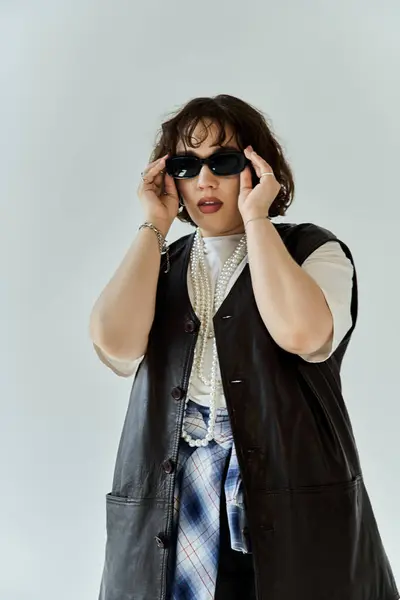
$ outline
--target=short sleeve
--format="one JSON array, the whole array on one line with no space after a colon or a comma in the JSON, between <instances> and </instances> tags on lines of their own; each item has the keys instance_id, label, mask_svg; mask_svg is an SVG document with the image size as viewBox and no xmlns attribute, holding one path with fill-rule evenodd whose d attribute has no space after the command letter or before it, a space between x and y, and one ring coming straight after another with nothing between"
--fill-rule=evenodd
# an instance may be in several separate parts
<instances>
[{"instance_id":1,"label":"short sleeve","mask_svg":"<svg viewBox=\"0 0 400 600\"><path fill-rule=\"evenodd\" d=\"M111 356L104 352L105 351L95 344L93 344L96 352L100 359L104 364L110 368L118 375L124 377L129 377L134 376L138 368L144 357L144 355L136 359L132 360L122 360L118 358Z\"/></svg>"},{"instance_id":2,"label":"short sleeve","mask_svg":"<svg viewBox=\"0 0 400 600\"><path fill-rule=\"evenodd\" d=\"M300 355L306 362L322 362L328 359L337 348L352 325L351 305L353 286L353 277L354 269L352 263L341 248L339 242L330 241L317 248L304 262L301 267L314 279L321 289L332 314L333 322L333 334L330 340L319 350L309 355Z\"/></svg>"}]
</instances>

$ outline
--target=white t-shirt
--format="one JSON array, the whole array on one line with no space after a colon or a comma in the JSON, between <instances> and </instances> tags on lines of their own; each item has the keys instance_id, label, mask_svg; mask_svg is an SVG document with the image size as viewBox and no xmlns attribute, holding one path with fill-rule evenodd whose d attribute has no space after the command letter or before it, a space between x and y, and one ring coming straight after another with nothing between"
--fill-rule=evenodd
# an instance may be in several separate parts
<instances>
[{"instance_id":1,"label":"white t-shirt","mask_svg":"<svg viewBox=\"0 0 400 600\"><path fill-rule=\"evenodd\" d=\"M333 317L333 337L326 346L311 355L300 355L304 360L310 362L321 362L327 359L336 349L352 325L351 308L353 269L351 261L347 258L338 242L330 241L322 245L305 260L302 266L320 287L323 292ZM214 293L217 278L226 259L232 254L243 234L235 234L230 236L212 237L204 238L206 263L209 269L210 282ZM122 376L134 376L143 356L133 361L123 361L105 354L101 349L97 349L100 355L112 369ZM202 383L194 371L188 391L188 397L197 403L208 406L210 401L210 388ZM226 290L226 296L249 260L246 256L236 270L230 281ZM204 362L205 374L209 377L212 355L212 340L210 340ZM189 296L193 305L193 291L190 273L188 268L187 280ZM227 406L222 391L217 398L217 406Z\"/></svg>"}]
</instances>

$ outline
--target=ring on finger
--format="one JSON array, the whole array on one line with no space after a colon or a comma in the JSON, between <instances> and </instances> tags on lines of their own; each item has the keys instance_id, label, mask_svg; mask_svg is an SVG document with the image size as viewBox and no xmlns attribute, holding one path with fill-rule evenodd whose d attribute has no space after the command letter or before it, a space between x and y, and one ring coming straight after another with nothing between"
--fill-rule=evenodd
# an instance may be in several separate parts
<instances>
[{"instance_id":1,"label":"ring on finger","mask_svg":"<svg viewBox=\"0 0 400 600\"><path fill-rule=\"evenodd\" d=\"M141 173L141 178L144 183L150 183L146 178L146 176L145 178L146 172L144 171L142 172Z\"/></svg>"}]
</instances>

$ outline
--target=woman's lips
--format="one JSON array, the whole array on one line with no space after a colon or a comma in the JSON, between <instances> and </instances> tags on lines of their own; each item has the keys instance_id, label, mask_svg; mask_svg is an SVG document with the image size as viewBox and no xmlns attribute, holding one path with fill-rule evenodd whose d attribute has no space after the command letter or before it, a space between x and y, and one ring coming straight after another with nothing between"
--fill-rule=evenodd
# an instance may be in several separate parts
<instances>
[{"instance_id":1,"label":"woman's lips","mask_svg":"<svg viewBox=\"0 0 400 600\"><path fill-rule=\"evenodd\" d=\"M209 214L217 212L221 209L223 205L219 202L220 203L206 204L200 204L198 208L204 214Z\"/></svg>"},{"instance_id":2,"label":"woman's lips","mask_svg":"<svg viewBox=\"0 0 400 600\"><path fill-rule=\"evenodd\" d=\"M223 203L219 200L218 199L213 197L208 197L210 198L203 198L199 201L198 206L199 210L204 214L208 214L218 212L223 205Z\"/></svg>"}]
</instances>

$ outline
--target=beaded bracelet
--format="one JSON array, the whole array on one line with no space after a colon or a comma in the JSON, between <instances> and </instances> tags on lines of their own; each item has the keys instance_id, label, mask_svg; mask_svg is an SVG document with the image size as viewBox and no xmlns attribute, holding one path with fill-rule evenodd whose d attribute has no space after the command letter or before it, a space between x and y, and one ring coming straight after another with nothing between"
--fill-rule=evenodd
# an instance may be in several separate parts
<instances>
[{"instance_id":1,"label":"beaded bracelet","mask_svg":"<svg viewBox=\"0 0 400 600\"><path fill-rule=\"evenodd\" d=\"M167 274L170 268L169 253L167 244L166 239L158 229L150 222L146 222L139 227L139 231L144 228L148 228L155 232L157 237L159 246L159 250L161 255L166 254L166 258L167 264L165 272Z\"/></svg>"}]
</instances>

